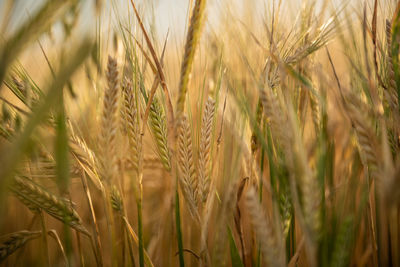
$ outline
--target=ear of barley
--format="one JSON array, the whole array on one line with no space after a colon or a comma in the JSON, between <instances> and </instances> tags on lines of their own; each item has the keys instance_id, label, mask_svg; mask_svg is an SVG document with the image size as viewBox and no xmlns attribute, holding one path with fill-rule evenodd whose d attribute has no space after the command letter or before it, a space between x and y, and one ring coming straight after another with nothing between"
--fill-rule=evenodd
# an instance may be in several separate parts
<instances>
[{"instance_id":1,"label":"ear of barley","mask_svg":"<svg viewBox=\"0 0 400 267\"><path fill-rule=\"evenodd\" d=\"M21 200L22 203L27 204L28 208L36 210L42 210L46 212L53 217L63 222L78 231L84 234L89 235L88 231L84 227L78 214L68 201L64 199L60 198L49 192L39 185L35 183L31 180L27 178L21 177L15 177L12 184L10 188L17 198Z\"/></svg>"},{"instance_id":2,"label":"ear of barley","mask_svg":"<svg viewBox=\"0 0 400 267\"><path fill-rule=\"evenodd\" d=\"M12 81L15 86L15 88L18 90L13 90L21 101L29 107L31 107L31 91L28 85L22 81L21 81L14 76L11 77Z\"/></svg>"},{"instance_id":3,"label":"ear of barley","mask_svg":"<svg viewBox=\"0 0 400 267\"><path fill-rule=\"evenodd\" d=\"M346 107L354 128L362 155L364 158L368 167L371 177L377 178L378 172L377 174L379 164L378 159L380 158L378 154L378 143L377 138L372 129L369 125L369 120L360 112L359 108L358 101L354 95L349 95Z\"/></svg>"},{"instance_id":4,"label":"ear of barley","mask_svg":"<svg viewBox=\"0 0 400 267\"><path fill-rule=\"evenodd\" d=\"M150 119L149 123L153 134L160 159L164 166L167 171L171 170L170 159L170 153L168 148L167 137L167 130L166 119L161 104L155 96L150 108L150 113L149 115Z\"/></svg>"},{"instance_id":5,"label":"ear of barley","mask_svg":"<svg viewBox=\"0 0 400 267\"><path fill-rule=\"evenodd\" d=\"M79 137L74 134L71 134L70 142L71 150L72 148L72 153L75 154L79 161L89 166L93 169L95 169L96 163L95 155L93 151L87 146L86 142Z\"/></svg>"},{"instance_id":6,"label":"ear of barley","mask_svg":"<svg viewBox=\"0 0 400 267\"><path fill-rule=\"evenodd\" d=\"M290 197L289 190L284 190L284 192L280 194L279 195L279 203L278 201L279 206L282 224L283 233L286 238L288 235L292 219L292 211L293 207L292 206Z\"/></svg>"},{"instance_id":7,"label":"ear of barley","mask_svg":"<svg viewBox=\"0 0 400 267\"><path fill-rule=\"evenodd\" d=\"M123 108L122 106L123 114L123 120L125 124L128 138L130 151L129 157L131 160L132 166L137 172L139 164L139 156L141 152L140 144L139 139L140 132L139 131L139 123L138 110L131 81L126 78L122 86L123 98Z\"/></svg>"},{"instance_id":8,"label":"ear of barley","mask_svg":"<svg viewBox=\"0 0 400 267\"><path fill-rule=\"evenodd\" d=\"M317 241L319 239L321 224L321 211L320 213L321 205L321 195L320 190L317 179L311 172L308 168L308 166L305 166L306 170L302 173L301 182L300 186L302 191L303 209L304 211L305 221L310 230L312 235L313 241ZM306 162L301 164L307 164Z\"/></svg>"},{"instance_id":9,"label":"ear of barley","mask_svg":"<svg viewBox=\"0 0 400 267\"><path fill-rule=\"evenodd\" d=\"M274 94L271 87L267 86L264 90L260 90L260 99L263 106L263 110L264 114L268 121L273 135L277 140L279 144L284 150L285 154L290 155L291 143L292 143L291 138L289 134L288 128L289 128L287 121L285 112L281 108L277 98Z\"/></svg>"},{"instance_id":10,"label":"ear of barley","mask_svg":"<svg viewBox=\"0 0 400 267\"><path fill-rule=\"evenodd\" d=\"M108 87L106 89L104 93L103 106L103 111L101 121L101 139L102 161L102 173L103 179L110 183L113 179L117 171L117 164L116 137L118 130L117 116L118 104L118 78L117 61L109 56L108 61L106 74Z\"/></svg>"},{"instance_id":11,"label":"ear of barley","mask_svg":"<svg viewBox=\"0 0 400 267\"><path fill-rule=\"evenodd\" d=\"M77 174L79 171L81 169L87 173L93 183L99 189L102 187L101 182L99 179L97 167L98 165L98 161L96 157L94 152L88 147L85 141L75 134L74 129L70 123L70 151L75 158L79 166L79 170L73 174Z\"/></svg>"},{"instance_id":12,"label":"ear of barley","mask_svg":"<svg viewBox=\"0 0 400 267\"><path fill-rule=\"evenodd\" d=\"M263 211L258 200L255 190L252 188L246 193L246 205L247 209L250 214L250 219L256 233L257 240L260 245L260 249L263 256L263 261L266 266L286 266L284 251L281 242L277 238L272 227L265 218L264 212Z\"/></svg>"},{"instance_id":13,"label":"ear of barley","mask_svg":"<svg viewBox=\"0 0 400 267\"><path fill-rule=\"evenodd\" d=\"M23 246L29 241L33 239L39 238L41 236L41 232L39 231L28 231L25 230L13 233L1 238L3 240L0 244L0 263L3 261L10 255Z\"/></svg>"},{"instance_id":14,"label":"ear of barley","mask_svg":"<svg viewBox=\"0 0 400 267\"><path fill-rule=\"evenodd\" d=\"M196 0L191 19L190 25L188 30L183 59L181 67L181 72L180 76L179 89L177 104L177 118L183 114L189 78L192 67L196 49L200 38L203 21L204 14L205 12L206 0Z\"/></svg>"},{"instance_id":15,"label":"ear of barley","mask_svg":"<svg viewBox=\"0 0 400 267\"><path fill-rule=\"evenodd\" d=\"M288 165L291 177L290 179L298 178L298 184L302 192L302 201L306 226L308 231L310 240L314 243L319 239L321 223L320 215L321 203L321 190L317 178L314 174L308 163L304 144L299 127L297 117L290 99L287 104L288 120L289 124L287 130L292 141L291 146L285 153L285 159ZM311 254L314 254L312 248L310 248Z\"/></svg>"},{"instance_id":16,"label":"ear of barley","mask_svg":"<svg viewBox=\"0 0 400 267\"><path fill-rule=\"evenodd\" d=\"M309 92L311 110L312 114L312 118L315 128L317 132L319 131L320 127L321 116L319 103L318 99L318 95L312 91Z\"/></svg>"},{"instance_id":17,"label":"ear of barley","mask_svg":"<svg viewBox=\"0 0 400 267\"><path fill-rule=\"evenodd\" d=\"M183 189L185 198L189 207L190 212L194 216L196 215L197 207L197 194L196 194L198 183L196 179L195 166L194 166L192 146L192 141L191 132L188 120L186 116L182 116L179 125L178 150L178 165L179 169L180 179Z\"/></svg>"},{"instance_id":18,"label":"ear of barley","mask_svg":"<svg viewBox=\"0 0 400 267\"><path fill-rule=\"evenodd\" d=\"M206 202L209 191L210 183L209 170L210 172L210 151L211 147L212 127L215 110L215 102L212 98L208 98L206 102L202 121L200 143L199 154L199 158L198 160L199 164L198 168L199 176L199 199L202 203Z\"/></svg>"},{"instance_id":19,"label":"ear of barley","mask_svg":"<svg viewBox=\"0 0 400 267\"><path fill-rule=\"evenodd\" d=\"M111 200L111 204L113 209L117 212L122 215L123 213L123 205L122 198L119 191L115 185L113 185L111 189L111 195L110 193Z\"/></svg>"}]
</instances>

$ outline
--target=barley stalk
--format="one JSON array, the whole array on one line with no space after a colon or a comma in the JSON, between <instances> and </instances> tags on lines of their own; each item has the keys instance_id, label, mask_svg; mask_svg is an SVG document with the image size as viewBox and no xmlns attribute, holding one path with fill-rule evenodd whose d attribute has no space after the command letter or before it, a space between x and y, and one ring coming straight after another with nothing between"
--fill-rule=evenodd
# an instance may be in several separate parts
<instances>
[{"instance_id":1,"label":"barley stalk","mask_svg":"<svg viewBox=\"0 0 400 267\"><path fill-rule=\"evenodd\" d=\"M378 159L380 155L377 154L379 150L377 146L378 142L376 136L371 128L368 124L368 120L359 110L359 105L357 105L357 101L355 96L351 95L348 102L346 106L354 128L356 133L358 142L361 150L366 162L368 165L371 176L376 178L377 173L379 164Z\"/></svg>"},{"instance_id":2,"label":"barley stalk","mask_svg":"<svg viewBox=\"0 0 400 267\"><path fill-rule=\"evenodd\" d=\"M123 205L122 198L119 191L115 185L114 184L111 188L110 197L111 195L111 204L113 209L117 212L122 215L124 211L123 210Z\"/></svg>"},{"instance_id":3,"label":"barley stalk","mask_svg":"<svg viewBox=\"0 0 400 267\"><path fill-rule=\"evenodd\" d=\"M303 206L305 225L310 236L308 238L311 242L316 243L319 237L321 224L320 211L321 191L316 177L312 171L308 163L303 141L298 124L293 106L289 100L287 105L289 124L289 128L287 128L292 139L291 154L287 153L285 154L287 163L292 176L290 179L297 177L302 193ZM314 249L310 248L310 258L315 256L312 251ZM314 259L310 259L311 265L314 265Z\"/></svg>"},{"instance_id":4,"label":"barley stalk","mask_svg":"<svg viewBox=\"0 0 400 267\"><path fill-rule=\"evenodd\" d=\"M198 160L199 164L198 168L199 172L199 200L204 203L207 199L209 191L210 183L210 179L209 175L210 169L210 155L212 131L212 125L214 116L215 108L215 102L212 98L208 98L206 102L202 121L200 143L199 154L199 158Z\"/></svg>"},{"instance_id":5,"label":"barley stalk","mask_svg":"<svg viewBox=\"0 0 400 267\"><path fill-rule=\"evenodd\" d=\"M184 110L184 107L186 95L188 87L189 78L193 63L194 59L195 52L200 38L203 21L204 14L205 12L206 0L196 0L192 15L185 46L185 50L181 67L181 72L180 76L179 89L177 104L177 115L178 121Z\"/></svg>"},{"instance_id":6,"label":"barley stalk","mask_svg":"<svg viewBox=\"0 0 400 267\"><path fill-rule=\"evenodd\" d=\"M129 143L130 152L129 156L131 160L130 161L133 167L137 172L139 165L139 156L141 152L141 148L139 146L140 142L139 141L139 133L140 135L138 116L138 110L134 95L131 81L126 79L123 84L122 88L123 96L123 116L126 127Z\"/></svg>"},{"instance_id":7,"label":"barley stalk","mask_svg":"<svg viewBox=\"0 0 400 267\"><path fill-rule=\"evenodd\" d=\"M197 209L197 195L196 193L198 185L198 182L196 178L195 168L193 158L192 144L191 129L187 117L183 116L180 121L179 125L178 150L178 165L180 176L180 180L182 185L185 198L192 216L196 217Z\"/></svg>"},{"instance_id":8,"label":"barley stalk","mask_svg":"<svg viewBox=\"0 0 400 267\"><path fill-rule=\"evenodd\" d=\"M164 113L161 105L157 98L154 98L152 104L150 108L150 123L151 129L155 139L157 148L160 158L160 159L164 166L167 171L171 170L170 158L170 154L168 146L167 137L167 132L166 121Z\"/></svg>"},{"instance_id":9,"label":"barley stalk","mask_svg":"<svg viewBox=\"0 0 400 267\"><path fill-rule=\"evenodd\" d=\"M312 116L313 122L317 133L321 126L320 127L321 116L319 103L318 99L318 95L315 95L314 92L309 92L310 102L311 106Z\"/></svg>"},{"instance_id":10,"label":"barley stalk","mask_svg":"<svg viewBox=\"0 0 400 267\"><path fill-rule=\"evenodd\" d=\"M219 212L217 216L216 234L214 238L213 259L211 266L225 266L226 264L224 256L224 249L227 235L226 234L226 228L228 223L228 219L231 218L233 212L237 201L238 182L239 178L237 180L228 184L225 190L224 196L221 207L219 208ZM206 218L211 214L206 214L205 220L207 219L205 227L201 230L207 230L210 218ZM205 242L204 236L202 241ZM206 232L201 233L206 235ZM213 199L213 197L210 198Z\"/></svg>"},{"instance_id":11,"label":"barley stalk","mask_svg":"<svg viewBox=\"0 0 400 267\"><path fill-rule=\"evenodd\" d=\"M260 99L263 106L263 111L266 118L268 119L272 133L282 147L286 155L291 155L291 142L292 144L291 138L289 134L287 121L285 113L281 108L277 98L272 91L271 86L263 90L260 90Z\"/></svg>"},{"instance_id":12,"label":"barley stalk","mask_svg":"<svg viewBox=\"0 0 400 267\"><path fill-rule=\"evenodd\" d=\"M246 205L247 209L250 214L250 219L256 233L257 239L260 244L260 247L263 257L264 264L268 266L286 266L285 260L284 251L281 246L281 242L278 241L273 228L268 222L265 218L264 213L259 203L255 190L252 188L246 193Z\"/></svg>"},{"instance_id":13,"label":"barley stalk","mask_svg":"<svg viewBox=\"0 0 400 267\"><path fill-rule=\"evenodd\" d=\"M80 171L81 170L85 171L88 175L93 183L99 189L101 189L102 185L97 172L98 161L96 157L94 152L88 147L85 141L75 134L74 130L70 122L70 150L72 154L75 158L79 166L76 166L72 171L72 173L78 176L81 174Z\"/></svg>"},{"instance_id":14,"label":"barley stalk","mask_svg":"<svg viewBox=\"0 0 400 267\"><path fill-rule=\"evenodd\" d=\"M109 56L108 61L106 74L108 86L104 93L103 106L101 130L102 170L103 179L110 183L117 172L117 164L116 137L118 130L117 116L118 104L118 78L117 61Z\"/></svg>"},{"instance_id":15,"label":"barley stalk","mask_svg":"<svg viewBox=\"0 0 400 267\"><path fill-rule=\"evenodd\" d=\"M63 222L78 231L86 235L91 236L82 224L81 220L78 214L68 201L60 198L49 192L34 182L27 178L19 177L15 177L12 184L10 188L11 190L21 202L26 203L30 209L42 210L46 212L53 217Z\"/></svg>"}]
</instances>

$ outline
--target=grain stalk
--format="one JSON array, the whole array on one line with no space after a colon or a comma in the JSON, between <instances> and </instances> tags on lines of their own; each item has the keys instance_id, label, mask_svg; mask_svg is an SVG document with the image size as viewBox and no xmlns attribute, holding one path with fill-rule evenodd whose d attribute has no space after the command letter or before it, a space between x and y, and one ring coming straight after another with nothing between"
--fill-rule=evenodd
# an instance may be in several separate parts
<instances>
[{"instance_id":1,"label":"grain stalk","mask_svg":"<svg viewBox=\"0 0 400 267\"><path fill-rule=\"evenodd\" d=\"M111 189L112 182L115 182L118 173L116 144L116 140L118 132L118 121L117 123L118 107L119 91L118 76L117 61L110 56L109 55L106 74L108 88L107 87L104 93L103 104L103 108L101 120L101 133L100 137L101 151L101 172L102 178L105 182L106 186L102 192L104 200L109 230L111 246L112 246L112 263L116 264L116 240L114 224L114 219L112 213L112 209L110 201Z\"/></svg>"},{"instance_id":2,"label":"grain stalk","mask_svg":"<svg viewBox=\"0 0 400 267\"><path fill-rule=\"evenodd\" d=\"M179 125L179 129L178 146L179 147L178 154L179 178L181 183L186 201L190 212L193 217L199 221L199 217L197 209L198 196L197 194L198 186L193 157L191 129L187 117L183 116L180 121Z\"/></svg>"},{"instance_id":3,"label":"grain stalk","mask_svg":"<svg viewBox=\"0 0 400 267\"><path fill-rule=\"evenodd\" d=\"M168 136L166 119L161 104L156 97L154 98L150 108L150 115L149 113L150 121L150 126L155 139L156 143L157 150L161 161L164 167L167 171L171 171L171 159L170 150L168 146Z\"/></svg>"},{"instance_id":4,"label":"grain stalk","mask_svg":"<svg viewBox=\"0 0 400 267\"><path fill-rule=\"evenodd\" d=\"M139 131L138 110L131 81L126 79L125 80L122 87L123 97L123 108L122 106L123 114L123 120L126 125L127 133L129 144L130 151L129 152L129 158L131 163L134 170L137 171L139 166L139 160L141 149L139 141L139 137L140 133Z\"/></svg>"},{"instance_id":5,"label":"grain stalk","mask_svg":"<svg viewBox=\"0 0 400 267\"><path fill-rule=\"evenodd\" d=\"M145 259L144 251L143 230L142 205L143 193L143 165L142 142L142 136L140 133L139 113L138 104L135 97L131 82L129 80L125 80L123 87L123 109L124 119L127 126L127 133L130 146L129 157L132 162L135 173L135 177L132 178L132 187L135 194L137 206L138 223L139 245L139 265L143 267ZM122 200L118 194L119 197L114 197L113 206L119 212L120 216L124 216L124 212L122 208Z\"/></svg>"},{"instance_id":6,"label":"grain stalk","mask_svg":"<svg viewBox=\"0 0 400 267\"><path fill-rule=\"evenodd\" d=\"M205 203L207 199L209 193L210 183L210 155L212 143L212 129L214 117L215 107L215 102L212 98L208 98L206 102L202 121L200 143L198 164L199 180L199 184L198 189L199 195L198 197L200 202Z\"/></svg>"},{"instance_id":7,"label":"grain stalk","mask_svg":"<svg viewBox=\"0 0 400 267\"><path fill-rule=\"evenodd\" d=\"M90 235L86 229L82 224L80 217L67 200L57 197L29 179L22 177L14 177L13 183L10 188L17 198L21 200L24 204L27 203L30 209L42 210L58 220L63 222L78 231L90 237Z\"/></svg>"},{"instance_id":8,"label":"grain stalk","mask_svg":"<svg viewBox=\"0 0 400 267\"><path fill-rule=\"evenodd\" d=\"M185 49L182 62L179 86L179 90L177 102L176 106L178 119L183 114L188 86L189 79L193 63L196 49L201 35L202 26L203 22L206 4L206 0L196 0L196 2L192 13L191 20L186 39Z\"/></svg>"},{"instance_id":9,"label":"grain stalk","mask_svg":"<svg viewBox=\"0 0 400 267\"><path fill-rule=\"evenodd\" d=\"M102 177L109 185L114 179L117 172L117 163L116 138L118 131L117 115L118 105L118 95L119 93L117 61L110 56L109 55L106 74L108 87L106 89L104 93L102 117L101 118L101 133L100 140L102 152Z\"/></svg>"},{"instance_id":10,"label":"grain stalk","mask_svg":"<svg viewBox=\"0 0 400 267\"><path fill-rule=\"evenodd\" d=\"M101 267L103 266L103 260L101 243L99 227L98 225L96 216L95 211L93 206L92 197L89 189L85 172L82 172L81 176L81 180L83 188L85 192L87 202L90 210L92 227L93 234L91 240L93 248L94 248L96 260L97 265Z\"/></svg>"},{"instance_id":11,"label":"grain stalk","mask_svg":"<svg viewBox=\"0 0 400 267\"><path fill-rule=\"evenodd\" d=\"M284 250L277 237L275 234L275 231L265 218L264 212L263 212L257 197L256 191L252 188L246 193L246 205L247 209L250 214L251 221L253 226L256 233L257 238L259 242L264 264L271 266L284 266L286 265L285 261Z\"/></svg>"}]
</instances>

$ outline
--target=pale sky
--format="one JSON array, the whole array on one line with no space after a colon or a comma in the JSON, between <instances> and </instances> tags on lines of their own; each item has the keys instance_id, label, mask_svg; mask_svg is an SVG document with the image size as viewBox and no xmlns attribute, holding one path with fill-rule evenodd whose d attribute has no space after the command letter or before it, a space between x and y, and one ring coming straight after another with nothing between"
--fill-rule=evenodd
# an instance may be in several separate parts
<instances>
[{"instance_id":1,"label":"pale sky","mask_svg":"<svg viewBox=\"0 0 400 267\"><path fill-rule=\"evenodd\" d=\"M138 7L144 7L147 15L145 18L149 19L153 7L156 24L159 34L164 35L169 28L172 34L183 35L188 11L189 0L134 0ZM229 9L230 10L235 6L236 12L241 12L245 10L245 6L252 5L255 7L253 16L261 16L261 13L265 6L273 2L269 0L207 0L207 7L208 17L211 22L222 13ZM17 12L14 12L14 16L10 27L15 27L20 22L24 20L29 14L33 14L45 0L15 0ZM85 15L81 17L80 25L84 27L87 26L91 27L95 21L93 10L93 6L94 0L85 0L83 9ZM122 10L121 14L126 16L126 12L128 5L130 8L130 0L102 0L107 6L105 13L111 11L111 2L116 3ZM282 0L284 7L286 3L285 11L293 15L298 11L302 0ZM9 0L0 0L0 18L4 17L4 9L5 3ZM330 2L344 2L341 0L334 0ZM324 0L316 0L317 5ZM344 0L347 2L354 2L357 0Z\"/></svg>"}]
</instances>

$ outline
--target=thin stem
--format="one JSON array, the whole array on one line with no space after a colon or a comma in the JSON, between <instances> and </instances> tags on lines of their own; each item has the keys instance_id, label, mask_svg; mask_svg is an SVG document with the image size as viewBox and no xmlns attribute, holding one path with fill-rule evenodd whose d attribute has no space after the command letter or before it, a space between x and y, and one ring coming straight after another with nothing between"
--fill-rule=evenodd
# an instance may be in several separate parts
<instances>
[{"instance_id":1,"label":"thin stem","mask_svg":"<svg viewBox=\"0 0 400 267\"><path fill-rule=\"evenodd\" d=\"M90 192L88 187L86 175L84 172L82 172L81 179L84 190L86 194L86 198L90 209L90 213L91 215L93 232L94 234L92 238L92 243L96 244L95 245L95 251L94 249L95 254L96 262L99 267L103 266L103 262L101 250L101 243L100 239L99 230L93 205Z\"/></svg>"},{"instance_id":2,"label":"thin stem","mask_svg":"<svg viewBox=\"0 0 400 267\"><path fill-rule=\"evenodd\" d=\"M43 211L40 211L39 213L40 215L42 231L43 242L44 250L43 250L45 262L46 262L47 266L51 266L50 264L50 260L48 248L47 230L46 222L45 219Z\"/></svg>"},{"instance_id":3,"label":"thin stem","mask_svg":"<svg viewBox=\"0 0 400 267\"><path fill-rule=\"evenodd\" d=\"M184 253L183 247L182 232L181 228L180 213L179 197L178 186L178 181L176 181L176 185L175 202L175 206L176 226L178 246L179 259L180 267L184 267L184 258L183 251Z\"/></svg>"},{"instance_id":4,"label":"thin stem","mask_svg":"<svg viewBox=\"0 0 400 267\"><path fill-rule=\"evenodd\" d=\"M138 218L138 226L139 244L139 265L140 267L144 267L144 253L143 238L143 234L142 215L142 201L140 196L138 200L137 199Z\"/></svg>"}]
</instances>

